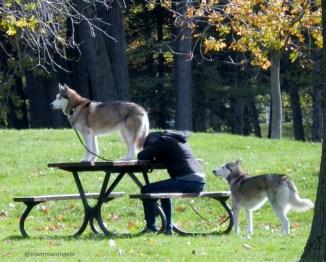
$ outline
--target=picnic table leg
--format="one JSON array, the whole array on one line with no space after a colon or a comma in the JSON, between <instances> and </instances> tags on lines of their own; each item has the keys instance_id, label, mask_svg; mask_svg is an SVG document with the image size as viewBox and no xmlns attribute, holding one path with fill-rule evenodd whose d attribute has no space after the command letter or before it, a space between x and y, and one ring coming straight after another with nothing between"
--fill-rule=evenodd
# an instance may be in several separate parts
<instances>
[{"instance_id":1,"label":"picnic table leg","mask_svg":"<svg viewBox=\"0 0 326 262\"><path fill-rule=\"evenodd\" d=\"M84 220L81 226L78 231L73 235L77 237L79 236L84 232L89 222L92 231L95 233L99 233L98 232L95 228L94 224L94 220L93 222L96 212L96 210L89 205L86 197L85 192L82 185L77 172L75 171L74 170L73 174L76 184L80 194L84 209L84 214L85 212L84 219Z\"/></svg>"},{"instance_id":2,"label":"picnic table leg","mask_svg":"<svg viewBox=\"0 0 326 262\"><path fill-rule=\"evenodd\" d=\"M106 172L106 174L104 178L100 193L98 200L94 208L95 210L95 217L97 221L100 228L103 232L107 236L112 234L106 227L102 219L101 210L102 205L104 202L108 202L113 199L108 195L113 191L114 187L116 186L123 176L123 174L120 174L113 183L107 191L107 188L108 184L111 173L110 172ZM117 182L115 181L118 180Z\"/></svg>"},{"instance_id":3,"label":"picnic table leg","mask_svg":"<svg viewBox=\"0 0 326 262\"><path fill-rule=\"evenodd\" d=\"M229 224L227 228L227 229L222 232L223 234L227 234L231 231L234 224L233 214L231 209L227 203L226 204L226 199L223 199L223 200L215 198L217 200L220 202L228 214Z\"/></svg>"},{"instance_id":4,"label":"picnic table leg","mask_svg":"<svg viewBox=\"0 0 326 262\"><path fill-rule=\"evenodd\" d=\"M99 207L95 210L97 210L96 219L100 228L106 236L112 235L112 232L109 231L105 225L102 219L101 210L101 208L102 204L99 204Z\"/></svg>"},{"instance_id":5,"label":"picnic table leg","mask_svg":"<svg viewBox=\"0 0 326 262\"><path fill-rule=\"evenodd\" d=\"M85 212L84 216L84 220L82 224L78 230L74 235L75 237L79 237L85 230L88 224L89 218L88 214Z\"/></svg>"},{"instance_id":6,"label":"picnic table leg","mask_svg":"<svg viewBox=\"0 0 326 262\"><path fill-rule=\"evenodd\" d=\"M147 185L151 182L149 182L148 173L146 172L142 172L146 186Z\"/></svg>"},{"instance_id":7,"label":"picnic table leg","mask_svg":"<svg viewBox=\"0 0 326 262\"><path fill-rule=\"evenodd\" d=\"M128 174L139 188L142 188L143 186L143 185L139 180L133 173L129 172Z\"/></svg>"},{"instance_id":8,"label":"picnic table leg","mask_svg":"<svg viewBox=\"0 0 326 262\"><path fill-rule=\"evenodd\" d=\"M93 233L98 234L99 234L99 233L96 228L94 224L94 219L90 219L89 221L90 227L93 232ZM96 215L97 214L93 214L93 218L95 218L98 222L98 219Z\"/></svg>"},{"instance_id":9,"label":"picnic table leg","mask_svg":"<svg viewBox=\"0 0 326 262\"><path fill-rule=\"evenodd\" d=\"M25 228L25 221L33 207L43 202L25 202L23 203L27 206L22 215L20 219L19 225L21 233L24 238L28 238L29 236L26 231Z\"/></svg>"}]
</instances>

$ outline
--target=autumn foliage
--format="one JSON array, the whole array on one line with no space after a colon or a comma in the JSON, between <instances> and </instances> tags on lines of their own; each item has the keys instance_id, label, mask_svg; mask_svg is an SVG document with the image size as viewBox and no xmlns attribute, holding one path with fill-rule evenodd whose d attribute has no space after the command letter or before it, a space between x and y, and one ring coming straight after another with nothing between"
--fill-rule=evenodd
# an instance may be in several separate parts
<instances>
[{"instance_id":1,"label":"autumn foliage","mask_svg":"<svg viewBox=\"0 0 326 262\"><path fill-rule=\"evenodd\" d=\"M269 68L271 64L269 54L273 51L288 51L291 60L294 61L302 54L302 48L311 47L312 43L318 47L322 47L321 26L321 12L320 1L296 0L275 0L271 1L261 0L241 0L219 1L209 1L203 0L198 6L188 6L188 16L193 22L206 20L209 27L214 28L214 30L205 30L203 45L205 53L227 49L238 52L251 54L251 63L265 69Z\"/></svg>"}]
</instances>

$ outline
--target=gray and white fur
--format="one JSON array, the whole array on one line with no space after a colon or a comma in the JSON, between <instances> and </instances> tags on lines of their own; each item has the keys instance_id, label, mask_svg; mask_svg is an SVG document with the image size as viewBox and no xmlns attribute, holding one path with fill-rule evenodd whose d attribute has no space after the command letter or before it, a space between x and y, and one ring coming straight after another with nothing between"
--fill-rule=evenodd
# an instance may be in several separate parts
<instances>
[{"instance_id":1,"label":"gray and white fur","mask_svg":"<svg viewBox=\"0 0 326 262\"><path fill-rule=\"evenodd\" d=\"M292 209L295 211L302 212L314 207L314 205L312 201L308 199L303 199L299 196L298 191L293 181L288 176L281 174L265 174L254 176L249 176L242 171L240 159L233 162L231 162L213 170L213 174L219 177L223 177L229 184L231 189L233 217L234 216L235 231L238 235L240 231L239 222L239 218L240 208L245 208L248 223L247 230L247 235L248 237L253 234L253 220L252 216L254 211L262 207L267 200L271 203L272 207L282 224L281 231L286 234L290 234L290 223L286 213Z\"/></svg>"},{"instance_id":2,"label":"gray and white fur","mask_svg":"<svg viewBox=\"0 0 326 262\"><path fill-rule=\"evenodd\" d=\"M76 91L68 87L66 84L62 85L59 84L59 92L56 97L56 98L51 104L52 109L61 109L71 123L83 136L87 149L81 162L95 161L99 152L97 140L97 136L107 134L118 129L127 147L127 153L123 159L128 160L135 158L138 151L142 149L145 140L149 130L149 122L147 112L140 106L134 103L121 101L106 103L92 101L79 95Z\"/></svg>"}]
</instances>

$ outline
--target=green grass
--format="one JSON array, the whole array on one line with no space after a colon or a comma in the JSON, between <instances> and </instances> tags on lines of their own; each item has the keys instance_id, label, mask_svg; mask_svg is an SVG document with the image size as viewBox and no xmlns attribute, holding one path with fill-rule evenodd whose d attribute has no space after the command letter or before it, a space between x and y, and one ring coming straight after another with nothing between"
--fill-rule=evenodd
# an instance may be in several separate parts
<instances>
[{"instance_id":1,"label":"green grass","mask_svg":"<svg viewBox=\"0 0 326 262\"><path fill-rule=\"evenodd\" d=\"M95 236L88 230L78 239L68 237L77 230L81 222L82 207L79 201L66 201L46 203L35 209L26 223L28 231L32 237L28 239L21 238L18 225L20 216L24 208L23 203L14 203L11 198L15 196L63 193L76 193L76 187L72 177L69 173L46 167L48 162L58 162L79 161L84 151L72 130L26 130L22 131L0 130L0 251L1 261L177 261L295 261L299 259L310 231L313 211L302 213L288 213L292 225L290 237L279 233L280 224L268 204L254 213L254 236L249 240L245 238L245 214L241 212L241 221L242 231L240 237L232 233L225 236L205 236L191 237L146 235L131 238L115 237L111 239L103 236ZM223 180L215 178L210 171L216 166L240 157L243 161L243 167L249 173L254 175L267 172L285 173L292 177L298 188L301 196L314 200L318 181L318 174L321 151L321 144L303 143L286 140L279 141L221 134L211 134L201 133L192 135L189 141L196 156L204 160L203 164L207 175L207 191L228 190L228 185ZM121 232L127 231L132 232L143 225L141 203L136 200L130 200L126 197L112 201L104 207L103 216L109 228ZM174 201L175 211L175 219L185 227L200 228L204 225L190 209L188 202ZM105 158L116 159L124 155L125 149L118 135L100 138L101 153ZM104 175L100 173L87 173L81 175L86 191L98 191ZM125 178L116 190L131 193L140 192L130 179ZM70 253L74 255L60 258L54 256L28 257L28 252L56 254ZM150 181L168 178L164 171L150 173ZM195 202L202 209L213 208L209 202L203 204Z\"/></svg>"}]
</instances>

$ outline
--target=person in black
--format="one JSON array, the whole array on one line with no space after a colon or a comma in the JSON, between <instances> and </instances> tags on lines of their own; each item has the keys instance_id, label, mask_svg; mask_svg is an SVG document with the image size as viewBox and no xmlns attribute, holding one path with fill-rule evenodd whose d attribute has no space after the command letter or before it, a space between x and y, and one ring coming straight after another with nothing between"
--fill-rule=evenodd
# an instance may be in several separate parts
<instances>
[{"instance_id":1,"label":"person in black","mask_svg":"<svg viewBox=\"0 0 326 262\"><path fill-rule=\"evenodd\" d=\"M168 131L164 131L162 132L153 132L148 135L145 141L143 149L138 155L138 160L151 160L164 164L170 176L170 179L160 181L143 186L140 193L193 193L198 193L204 190L205 182L205 177L201 165L194 157L189 145L186 141L186 137L180 134ZM147 226L147 231L152 232L157 231L155 225L155 200L147 199L143 200L144 214ZM173 223L172 220L172 203L170 199L161 199L161 205L167 219L167 225L166 234L172 234Z\"/></svg>"}]
</instances>

